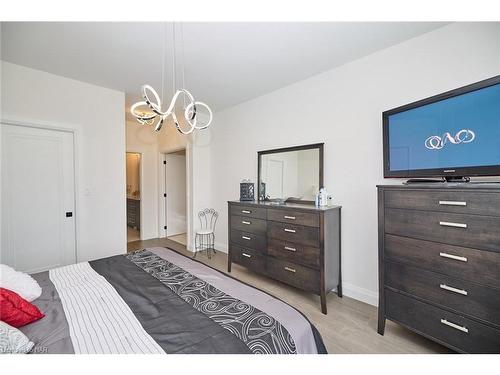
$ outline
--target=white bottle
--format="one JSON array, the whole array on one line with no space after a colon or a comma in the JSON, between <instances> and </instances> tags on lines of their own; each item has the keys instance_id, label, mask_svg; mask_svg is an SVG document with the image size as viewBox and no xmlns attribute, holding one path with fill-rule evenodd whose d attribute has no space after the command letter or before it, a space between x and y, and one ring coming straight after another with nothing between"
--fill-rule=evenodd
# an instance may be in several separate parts
<instances>
[{"instance_id":1,"label":"white bottle","mask_svg":"<svg viewBox=\"0 0 500 375\"><path fill-rule=\"evenodd\" d=\"M327 204L327 195L326 191L324 187L322 187L319 192L319 206L326 206Z\"/></svg>"}]
</instances>

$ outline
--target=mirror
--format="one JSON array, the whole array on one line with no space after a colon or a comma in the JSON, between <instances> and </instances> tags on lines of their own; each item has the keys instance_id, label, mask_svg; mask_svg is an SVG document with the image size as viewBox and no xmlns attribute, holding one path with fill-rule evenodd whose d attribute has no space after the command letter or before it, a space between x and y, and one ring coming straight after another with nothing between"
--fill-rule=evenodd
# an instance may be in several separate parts
<instances>
[{"instance_id":1,"label":"mirror","mask_svg":"<svg viewBox=\"0 0 500 375\"><path fill-rule=\"evenodd\" d=\"M323 185L323 143L317 144L300 146L262 151L258 152L258 194L259 200L267 200L279 202L285 202L304 203L309 204L314 203L316 194Z\"/></svg>"}]
</instances>

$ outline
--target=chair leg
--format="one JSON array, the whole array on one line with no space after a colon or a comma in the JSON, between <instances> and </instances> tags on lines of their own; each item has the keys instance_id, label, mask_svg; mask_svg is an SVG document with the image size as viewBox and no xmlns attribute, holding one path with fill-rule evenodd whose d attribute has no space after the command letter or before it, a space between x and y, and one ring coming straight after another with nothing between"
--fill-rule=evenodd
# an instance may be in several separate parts
<instances>
[{"instance_id":1,"label":"chair leg","mask_svg":"<svg viewBox=\"0 0 500 375\"><path fill-rule=\"evenodd\" d=\"M215 245L215 235L213 232L211 235L211 249L212 249L214 254L216 254Z\"/></svg>"},{"instance_id":2,"label":"chair leg","mask_svg":"<svg viewBox=\"0 0 500 375\"><path fill-rule=\"evenodd\" d=\"M209 255L209 259L211 259L212 255L211 250L210 235L211 234L207 235L207 252Z\"/></svg>"}]
</instances>

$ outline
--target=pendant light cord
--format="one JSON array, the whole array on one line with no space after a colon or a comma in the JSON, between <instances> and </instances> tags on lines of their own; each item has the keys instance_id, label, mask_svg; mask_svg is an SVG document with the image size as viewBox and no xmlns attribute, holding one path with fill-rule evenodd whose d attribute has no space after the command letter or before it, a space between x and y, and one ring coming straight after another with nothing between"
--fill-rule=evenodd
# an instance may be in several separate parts
<instances>
[{"instance_id":1,"label":"pendant light cord","mask_svg":"<svg viewBox=\"0 0 500 375\"><path fill-rule=\"evenodd\" d=\"M165 91L165 71L166 57L167 29L167 23L163 23L163 40L162 55L161 86L161 99L162 103L164 102L165 94L164 89Z\"/></svg>"},{"instance_id":2,"label":"pendant light cord","mask_svg":"<svg viewBox=\"0 0 500 375\"><path fill-rule=\"evenodd\" d=\"M181 22L180 26L181 40L181 53L182 73L182 87L185 89L187 87L185 81L185 55L184 40L184 36L183 25ZM184 94L183 98L184 110L186 107L186 97Z\"/></svg>"},{"instance_id":3,"label":"pendant light cord","mask_svg":"<svg viewBox=\"0 0 500 375\"><path fill-rule=\"evenodd\" d=\"M175 22L173 22L172 25L172 38L173 44L172 63L172 81L173 85L172 90L173 91L172 95L175 95L176 91L176 72L175 68L176 62L176 44L175 39L176 41L175 34Z\"/></svg>"}]
</instances>

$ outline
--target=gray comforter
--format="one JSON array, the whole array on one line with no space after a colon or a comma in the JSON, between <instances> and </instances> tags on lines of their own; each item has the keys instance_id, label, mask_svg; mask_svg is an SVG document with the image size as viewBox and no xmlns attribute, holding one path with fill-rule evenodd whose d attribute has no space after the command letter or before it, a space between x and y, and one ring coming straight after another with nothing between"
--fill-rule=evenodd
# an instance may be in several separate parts
<instances>
[{"instance_id":1,"label":"gray comforter","mask_svg":"<svg viewBox=\"0 0 500 375\"><path fill-rule=\"evenodd\" d=\"M266 293L243 283L208 266L166 248L151 248L124 255L120 255L89 262L90 266L112 286L130 309L150 337L167 353L274 353L278 354L301 353L327 353L320 334L304 315L289 305ZM70 327L71 321L67 316L57 289L51 279L48 271L33 275L42 288L42 296L34 302L46 315L42 320L20 328L36 345L31 353L75 353ZM96 322L92 328L92 336L99 337L99 326Z\"/></svg>"}]
</instances>

